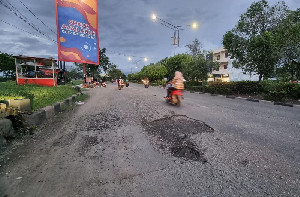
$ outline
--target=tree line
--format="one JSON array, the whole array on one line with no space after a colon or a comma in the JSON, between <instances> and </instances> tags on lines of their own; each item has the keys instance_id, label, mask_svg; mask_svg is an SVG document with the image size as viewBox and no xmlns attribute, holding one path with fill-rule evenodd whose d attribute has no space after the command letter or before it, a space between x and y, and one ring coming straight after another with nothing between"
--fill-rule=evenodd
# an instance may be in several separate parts
<instances>
[{"instance_id":1,"label":"tree line","mask_svg":"<svg viewBox=\"0 0 300 197\"><path fill-rule=\"evenodd\" d=\"M275 77L281 81L292 81L300 79L300 9L293 10L289 10L284 2L277 2L274 6L270 6L266 0L262 0L251 4L251 5L244 14L242 14L236 26L230 31L226 32L223 38L223 42L224 48L228 50L229 55L233 60L233 67L242 69L244 73L259 75L259 81ZM169 79L173 77L175 71L177 70L182 72L186 80L193 81L206 81L209 74L219 66L217 62L213 62L213 55L212 51L206 51L201 49L201 44L196 38L192 43L187 45L189 52L186 54L180 54L163 59L155 64L151 64L143 68L140 72L129 75L131 79L136 80L146 77L153 80L159 80L166 76Z\"/></svg>"},{"instance_id":2,"label":"tree line","mask_svg":"<svg viewBox=\"0 0 300 197\"><path fill-rule=\"evenodd\" d=\"M229 57L233 59L233 67L242 69L244 73L255 74L259 75L259 80L271 78L275 77L282 81L292 81L300 79L300 9L290 10L284 2L279 2L272 6L265 0L252 3L245 13L241 15L235 27L223 36L223 41L224 48L229 52ZM186 80L191 81L206 81L209 73L219 67L218 63L213 61L213 52L203 50L198 39L196 39L190 44L186 45L188 52L184 54L178 54L172 57L167 57L155 63L152 63L142 68L140 72L134 73L128 75L129 79L137 81L143 78L148 78L152 81L158 81L164 78L171 79L177 70L182 72ZM100 78L100 73L106 73L113 79L121 77L125 77L124 73L113 64L106 55L106 49L104 48L99 50L100 65L91 65L87 64L86 69L88 75ZM3 72L5 77L14 77L15 73L14 60L12 56L5 53L0 53L0 72ZM69 74L71 78L82 76L82 64L76 64L74 69L70 70Z\"/></svg>"}]
</instances>

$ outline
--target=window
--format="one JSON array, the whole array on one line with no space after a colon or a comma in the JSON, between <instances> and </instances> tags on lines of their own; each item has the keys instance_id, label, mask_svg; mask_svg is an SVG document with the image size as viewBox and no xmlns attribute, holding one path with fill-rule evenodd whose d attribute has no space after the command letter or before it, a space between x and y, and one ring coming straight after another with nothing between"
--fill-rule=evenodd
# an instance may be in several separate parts
<instances>
[{"instance_id":1,"label":"window","mask_svg":"<svg viewBox=\"0 0 300 197\"><path fill-rule=\"evenodd\" d=\"M226 63L224 66L224 69L227 69L228 67L228 65Z\"/></svg>"},{"instance_id":2,"label":"window","mask_svg":"<svg viewBox=\"0 0 300 197\"><path fill-rule=\"evenodd\" d=\"M228 52L225 53L225 58L229 57L228 56Z\"/></svg>"},{"instance_id":3,"label":"window","mask_svg":"<svg viewBox=\"0 0 300 197\"><path fill-rule=\"evenodd\" d=\"M220 60L220 55L218 55L217 58L217 60Z\"/></svg>"}]
</instances>

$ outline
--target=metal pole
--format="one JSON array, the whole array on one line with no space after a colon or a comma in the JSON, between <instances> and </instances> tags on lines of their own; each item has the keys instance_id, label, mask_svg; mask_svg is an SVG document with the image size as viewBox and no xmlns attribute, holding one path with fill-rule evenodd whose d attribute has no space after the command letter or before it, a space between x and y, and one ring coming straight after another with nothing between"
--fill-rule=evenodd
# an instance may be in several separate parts
<instances>
[{"instance_id":1,"label":"metal pole","mask_svg":"<svg viewBox=\"0 0 300 197\"><path fill-rule=\"evenodd\" d=\"M86 63L83 63L83 83L86 83Z\"/></svg>"},{"instance_id":2,"label":"metal pole","mask_svg":"<svg viewBox=\"0 0 300 197\"><path fill-rule=\"evenodd\" d=\"M53 80L53 86L56 86L57 84L56 85L55 74L56 71L54 61L55 60L51 60L52 64Z\"/></svg>"},{"instance_id":3,"label":"metal pole","mask_svg":"<svg viewBox=\"0 0 300 197\"><path fill-rule=\"evenodd\" d=\"M15 57L16 73L16 84L19 85L18 80L18 76L19 78L18 73L18 68L17 57ZM22 66L21 67L22 69Z\"/></svg>"},{"instance_id":4,"label":"metal pole","mask_svg":"<svg viewBox=\"0 0 300 197\"><path fill-rule=\"evenodd\" d=\"M179 39L180 41L179 34L179 29L177 30L178 32L178 48L179 46Z\"/></svg>"}]
</instances>

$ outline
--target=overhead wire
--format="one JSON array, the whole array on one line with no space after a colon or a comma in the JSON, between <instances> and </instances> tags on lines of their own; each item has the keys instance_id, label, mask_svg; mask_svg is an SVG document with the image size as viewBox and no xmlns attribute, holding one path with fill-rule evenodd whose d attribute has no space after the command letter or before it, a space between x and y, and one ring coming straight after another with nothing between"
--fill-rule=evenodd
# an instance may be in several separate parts
<instances>
[{"instance_id":1,"label":"overhead wire","mask_svg":"<svg viewBox=\"0 0 300 197\"><path fill-rule=\"evenodd\" d=\"M56 35L57 35L57 33L47 25L38 17L37 16L37 15L32 12L28 7L29 6L27 6L20 0L19 0L22 5L37 19L38 20L46 27L53 33Z\"/></svg>"},{"instance_id":2,"label":"overhead wire","mask_svg":"<svg viewBox=\"0 0 300 197\"><path fill-rule=\"evenodd\" d=\"M119 51L107 50L109 52L113 54L115 54L121 56L127 57L138 58L142 58L140 59L145 58L146 57L148 60L149 59L158 59L160 58L151 57L153 58L149 57L144 56L143 58L142 56L130 55L123 53Z\"/></svg>"},{"instance_id":3,"label":"overhead wire","mask_svg":"<svg viewBox=\"0 0 300 197\"><path fill-rule=\"evenodd\" d=\"M27 33L36 37L42 38L41 37L37 35L27 31L16 26L11 24L8 22L1 19L0 20L0 21L4 23L17 29Z\"/></svg>"},{"instance_id":4,"label":"overhead wire","mask_svg":"<svg viewBox=\"0 0 300 197\"><path fill-rule=\"evenodd\" d=\"M55 42L55 40L51 38L43 32L37 27L33 24L34 23L29 22L28 18L25 16L16 8L8 1L5 1L9 4L5 4L3 0L0 0L0 4L1 4L10 11L21 20L25 23L31 27L40 34L47 38L49 40L53 42Z\"/></svg>"}]
</instances>

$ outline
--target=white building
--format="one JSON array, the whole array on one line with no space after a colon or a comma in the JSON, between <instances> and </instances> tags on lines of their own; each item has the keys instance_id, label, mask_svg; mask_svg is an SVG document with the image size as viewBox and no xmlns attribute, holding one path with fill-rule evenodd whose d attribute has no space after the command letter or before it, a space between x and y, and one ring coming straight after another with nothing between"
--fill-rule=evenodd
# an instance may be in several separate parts
<instances>
[{"instance_id":1,"label":"white building","mask_svg":"<svg viewBox=\"0 0 300 197\"><path fill-rule=\"evenodd\" d=\"M208 80L209 81L221 82L240 81L247 81L245 80L254 81L258 81L258 75L252 74L253 75L247 74L246 74L241 70L243 69L238 69L234 68L232 62L234 61L228 57L228 53L227 50L222 47L219 48L213 51L213 60L218 62L221 64L220 65L219 69L213 71Z\"/></svg>"}]
</instances>

